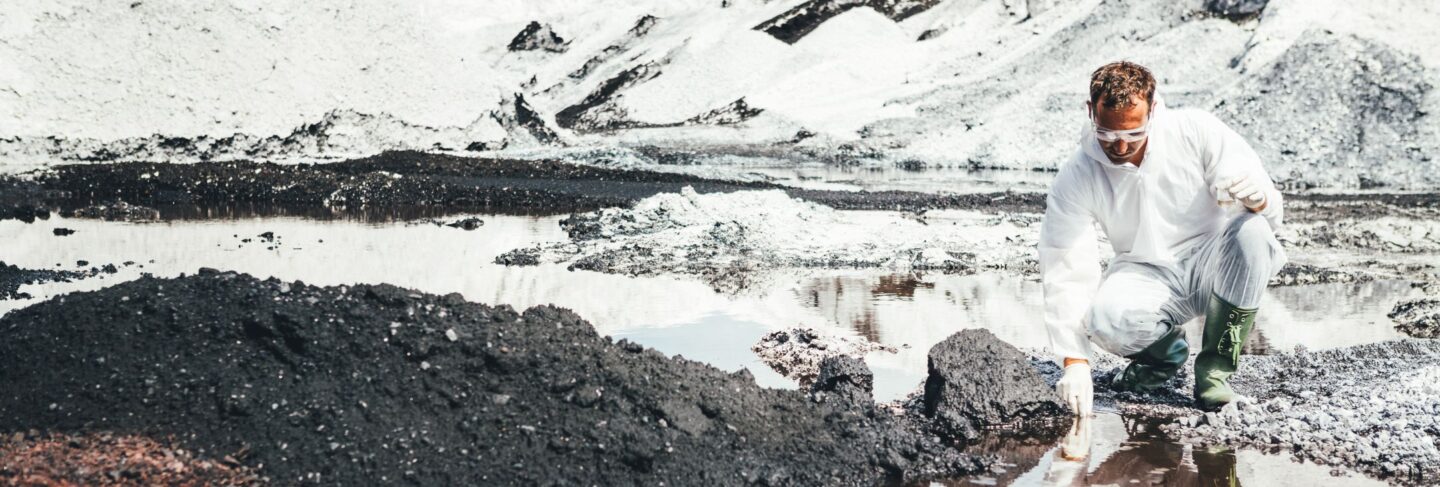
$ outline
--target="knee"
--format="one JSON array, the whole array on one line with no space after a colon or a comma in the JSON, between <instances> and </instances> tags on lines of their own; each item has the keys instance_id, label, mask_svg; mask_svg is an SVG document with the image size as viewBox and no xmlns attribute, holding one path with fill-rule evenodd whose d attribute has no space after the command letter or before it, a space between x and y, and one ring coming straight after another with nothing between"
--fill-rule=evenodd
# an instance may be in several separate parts
<instances>
[{"instance_id":1,"label":"knee","mask_svg":"<svg viewBox=\"0 0 1440 487\"><path fill-rule=\"evenodd\" d=\"M1256 263L1265 262L1283 262L1284 258L1282 249L1269 222L1263 217L1257 214L1247 212L1232 220L1226 229L1225 233L1228 250L1232 253L1237 253L1243 260Z\"/></svg>"},{"instance_id":2,"label":"knee","mask_svg":"<svg viewBox=\"0 0 1440 487\"><path fill-rule=\"evenodd\" d=\"M1086 317L1086 330L1091 341L1110 353L1122 356L1127 356L1138 352L1148 345L1167 317L1161 310L1137 307L1133 299L1127 299L1123 296L1100 295L1094 300Z\"/></svg>"}]
</instances>

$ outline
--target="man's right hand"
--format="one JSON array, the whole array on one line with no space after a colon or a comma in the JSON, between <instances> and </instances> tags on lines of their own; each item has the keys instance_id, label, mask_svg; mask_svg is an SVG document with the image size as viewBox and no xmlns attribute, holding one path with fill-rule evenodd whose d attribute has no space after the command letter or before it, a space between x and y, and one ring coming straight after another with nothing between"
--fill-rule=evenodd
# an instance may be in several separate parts
<instances>
[{"instance_id":1,"label":"man's right hand","mask_svg":"<svg viewBox=\"0 0 1440 487\"><path fill-rule=\"evenodd\" d=\"M1070 363L1065 366L1061 379L1057 382L1056 390L1070 408L1077 416L1086 417L1091 416L1093 397L1093 384L1091 376L1091 368L1087 361L1066 361Z\"/></svg>"}]
</instances>

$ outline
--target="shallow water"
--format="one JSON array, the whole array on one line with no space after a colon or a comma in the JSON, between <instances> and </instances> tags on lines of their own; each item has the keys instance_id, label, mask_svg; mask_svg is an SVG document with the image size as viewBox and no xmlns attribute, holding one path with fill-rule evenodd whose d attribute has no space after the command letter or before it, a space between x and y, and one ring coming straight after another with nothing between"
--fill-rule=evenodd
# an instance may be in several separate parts
<instances>
[{"instance_id":1,"label":"shallow water","mask_svg":"<svg viewBox=\"0 0 1440 487\"><path fill-rule=\"evenodd\" d=\"M879 191L897 190L933 193L938 192L967 193L1011 190L1022 191L1045 191L1055 172L957 168L904 169L891 164L850 166L816 163L763 165L741 164L709 164L689 166L657 166L652 169L722 179L763 180L795 187L814 189Z\"/></svg>"},{"instance_id":2,"label":"shallow water","mask_svg":"<svg viewBox=\"0 0 1440 487\"><path fill-rule=\"evenodd\" d=\"M524 308L545 303L569 308L593 323L600 333L623 338L727 370L749 369L762 386L792 388L797 384L764 366L748 348L768 331L800 325L898 347L897 353L875 352L865 358L876 375L876 399L883 401L904 397L924 381L928 347L962 329L985 328L1018 347L1043 347L1048 341L1040 320L1042 300L1039 282L1011 275L890 275L867 271L774 272L758 276L741 296L721 294L699 280L682 277L630 277L567 270L562 266L505 267L492 263L497 254L537 242L565 239L556 217L482 216L485 226L471 232L424 223L371 223L342 219L318 220L292 216L136 224L55 218L30 224L0 221L0 261L28 268L77 269L77 260L89 261L88 267L115 263L120 272L70 283L50 283L20 288L36 299L0 302L1 313L62 293L96 289L148 273L167 277L207 267L323 285L384 282L434 293L458 292L473 301ZM1077 481L1142 485L1158 478L1163 485L1219 475L1258 485L1281 485L1298 478L1328 479L1328 467L1295 464L1285 458L1249 452L1200 453L1151 435L1137 434L1118 416L1103 413L1093 424L1090 458L1079 467L1058 457L1055 445L997 446L1012 465L1007 471L946 485L993 482L1026 485L1053 483L1068 469ZM1404 282L1381 282L1273 288L1266 296L1258 323L1257 350L1286 350L1294 347L1331 348L1398 337L1385 314L1396 301L1415 292ZM57 226L77 230L72 236L53 236ZM267 231L276 235L273 243L257 237ZM1174 463L1161 472L1154 462Z\"/></svg>"}]
</instances>

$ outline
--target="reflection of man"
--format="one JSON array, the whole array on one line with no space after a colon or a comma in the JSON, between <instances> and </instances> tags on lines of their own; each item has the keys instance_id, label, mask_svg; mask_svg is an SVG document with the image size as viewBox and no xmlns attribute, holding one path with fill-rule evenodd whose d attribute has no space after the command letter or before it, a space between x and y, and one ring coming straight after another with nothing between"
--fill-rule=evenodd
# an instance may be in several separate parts
<instances>
[{"instance_id":1,"label":"reflection of man","mask_svg":"<svg viewBox=\"0 0 1440 487\"><path fill-rule=\"evenodd\" d=\"M1233 451L1224 449L1209 449L1197 446L1192 448L1157 437L1143 436L1130 436L1122 447L1099 457L1091 456L1090 448L1093 417L1080 417L1074 423L1070 431L1055 451L1044 477L1044 484L1057 486L1102 485L1228 486L1237 487L1241 485L1236 468L1236 458ZM1188 449L1190 465L1185 461Z\"/></svg>"},{"instance_id":2,"label":"reflection of man","mask_svg":"<svg viewBox=\"0 0 1440 487\"><path fill-rule=\"evenodd\" d=\"M1087 107L1092 123L1081 138L1079 151L1061 167L1049 192L1039 243L1040 266L1045 295L1045 320L1055 352L1063 359L1064 373L1056 388L1078 414L1089 415L1092 398L1089 342L1132 361L1113 383L1114 388L1144 393L1162 387L1186 362L1189 348L1180 325L1203 312L1205 320L1201 351L1195 362L1195 399L1201 408L1215 408L1237 399L1227 382L1238 366L1239 352L1252 327L1256 309L1268 281L1286 261L1273 232L1282 222L1282 197L1245 140L1209 113L1191 109L1166 109L1155 95L1155 81L1147 69L1130 62L1105 64L1093 73ZM1102 276L1095 251L1094 224L1099 223L1116 253Z\"/></svg>"}]
</instances>

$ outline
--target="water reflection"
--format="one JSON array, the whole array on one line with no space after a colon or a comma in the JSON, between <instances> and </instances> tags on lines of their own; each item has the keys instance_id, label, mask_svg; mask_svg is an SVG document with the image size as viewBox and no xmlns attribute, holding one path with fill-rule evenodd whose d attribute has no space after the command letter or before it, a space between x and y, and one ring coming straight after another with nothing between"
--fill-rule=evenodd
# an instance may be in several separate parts
<instances>
[{"instance_id":1,"label":"water reflection","mask_svg":"<svg viewBox=\"0 0 1440 487\"><path fill-rule=\"evenodd\" d=\"M924 378L928 348L963 329L984 328L1013 345L1036 349L1048 346L1048 335L1043 326L1043 296L1040 282L1003 274L956 275L934 274L890 275L852 273L809 278L792 291L797 303L810 308L825 320L823 324L837 333L858 335L879 343L900 348L898 353L875 352L866 358L879 379L876 384L876 398L882 400L902 397L915 389ZM1386 314L1395 303L1418 292L1403 281L1376 281L1360 283L1311 285L1270 288L1262 303L1255 331L1245 353L1258 354L1292 350L1299 344L1316 350L1401 338ZM1193 341L1198 342L1202 321L1198 317L1185 326Z\"/></svg>"},{"instance_id":2,"label":"water reflection","mask_svg":"<svg viewBox=\"0 0 1440 487\"><path fill-rule=\"evenodd\" d=\"M957 192L964 193L1001 191L1009 189L1023 191L1044 191L1054 176L1052 172L974 169L964 167L911 169L892 165L882 166L850 166L826 164L776 165L708 165L665 168L672 171L691 172L705 176L731 178L758 175L771 181L791 186L814 189L868 190L872 191L899 190L925 192Z\"/></svg>"},{"instance_id":3,"label":"water reflection","mask_svg":"<svg viewBox=\"0 0 1440 487\"><path fill-rule=\"evenodd\" d=\"M973 452L995 455L1001 462L989 474L931 482L930 485L953 486L1004 485L1031 486L1100 486L1104 485L1173 486L1309 485L1342 483L1346 485L1386 485L1382 482L1363 478L1332 476L1329 468L1311 464L1294 463L1283 457L1252 452L1237 452L1231 449L1174 443L1156 432L1155 424L1125 418L1112 413L1099 413L1093 417L1074 422L1065 437L1053 443L1040 443L1027 439L993 439L971 448Z\"/></svg>"}]
</instances>

